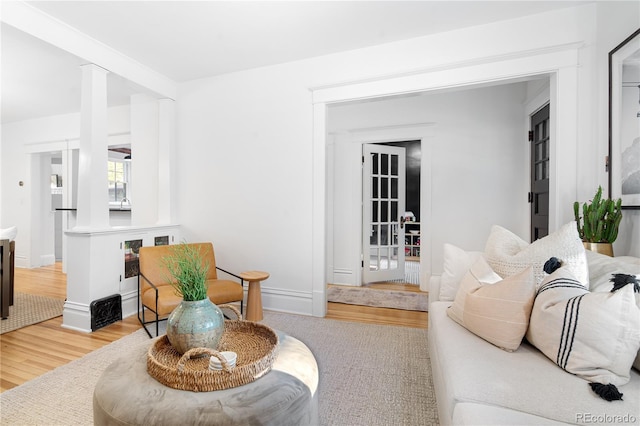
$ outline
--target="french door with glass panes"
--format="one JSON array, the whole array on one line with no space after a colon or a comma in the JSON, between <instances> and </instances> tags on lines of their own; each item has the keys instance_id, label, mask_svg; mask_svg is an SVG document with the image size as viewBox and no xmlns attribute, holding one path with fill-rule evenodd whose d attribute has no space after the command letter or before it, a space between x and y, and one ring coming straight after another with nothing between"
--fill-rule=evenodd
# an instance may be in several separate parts
<instances>
[{"instance_id":1,"label":"french door with glass panes","mask_svg":"<svg viewBox=\"0 0 640 426\"><path fill-rule=\"evenodd\" d=\"M404 224L406 172L405 167L405 148L378 144L363 144L363 283L395 280L403 278L405 271L405 233Z\"/></svg>"}]
</instances>

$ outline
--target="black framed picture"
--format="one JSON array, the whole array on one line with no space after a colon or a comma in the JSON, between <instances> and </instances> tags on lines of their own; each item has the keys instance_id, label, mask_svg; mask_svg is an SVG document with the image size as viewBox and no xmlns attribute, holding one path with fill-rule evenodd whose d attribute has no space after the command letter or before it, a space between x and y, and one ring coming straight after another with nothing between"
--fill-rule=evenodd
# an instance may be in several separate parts
<instances>
[{"instance_id":1,"label":"black framed picture","mask_svg":"<svg viewBox=\"0 0 640 426\"><path fill-rule=\"evenodd\" d=\"M609 197L613 199L622 198L622 209L640 209L640 28L609 52Z\"/></svg>"}]
</instances>

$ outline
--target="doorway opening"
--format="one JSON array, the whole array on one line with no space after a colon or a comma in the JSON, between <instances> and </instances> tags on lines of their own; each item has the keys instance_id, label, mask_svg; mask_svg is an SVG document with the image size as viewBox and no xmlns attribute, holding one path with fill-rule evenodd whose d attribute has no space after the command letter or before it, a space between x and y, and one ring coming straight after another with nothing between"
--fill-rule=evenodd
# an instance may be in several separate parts
<instances>
[{"instance_id":1,"label":"doorway opening","mask_svg":"<svg viewBox=\"0 0 640 426\"><path fill-rule=\"evenodd\" d=\"M59 210L63 208L63 175L62 152L58 151L51 155L51 179L50 183L51 189L51 212L53 212L54 218L54 256L56 262L62 262L63 258L63 220L62 215Z\"/></svg>"},{"instance_id":2,"label":"doorway opening","mask_svg":"<svg viewBox=\"0 0 640 426\"><path fill-rule=\"evenodd\" d=\"M433 145L435 122L418 122L413 124L355 128L349 127L342 131L331 134L327 146L327 188L328 212L327 223L328 231L326 236L327 242L326 284L360 287L365 282L374 282L398 280L402 282L410 281L420 291L426 291L428 280L427 273L431 262L430 229L424 223L431 223L430 216L431 208L430 192L423 189L431 187L431 146ZM404 276L369 280L363 279L364 266L371 261L365 247L365 237L370 237L375 229L372 223L365 226L363 195L366 180L370 186L374 182L364 177L363 146L402 150L402 162L409 164L409 210L404 205L392 211L389 206L386 211L395 218L395 224L388 218L379 217L371 222L387 226L386 235L394 238L393 227L398 225L408 211L411 223L407 228L414 230L409 240L410 250L409 254L416 263L412 264L413 278L407 281ZM330 112L337 120L343 118L344 109L337 109ZM406 255L406 239L403 235L399 242L402 246L401 255ZM379 174L379 184L389 177ZM347 116L344 122L348 125L354 120ZM382 233L379 226L377 232L382 239ZM413 217L419 218L423 221L418 223ZM405 150L403 144L410 148Z\"/></svg>"},{"instance_id":3,"label":"doorway opening","mask_svg":"<svg viewBox=\"0 0 640 426\"><path fill-rule=\"evenodd\" d=\"M350 161L338 161L345 157L345 147L335 149L336 176L343 178L349 175L342 169L351 168L360 170L361 181L354 179L351 185L346 185L346 179L341 179L335 187L335 200L338 207L333 218L342 234L350 228L339 226L348 204L340 201L348 198L341 193L350 192L352 202L359 199L358 215L354 215L350 221L352 231L361 228L361 242L352 245L352 252L358 255L359 264L353 268L358 270L360 278L348 284L349 274L334 268L332 277L346 280L342 283L330 283L327 288L328 313L333 318L355 317L360 318L374 317L376 321L393 322L408 320L417 324L425 324L428 301L426 293L422 292L420 286L421 190L421 186L422 139L405 139L377 133L375 138L369 135L351 141L360 148L358 157L352 156ZM336 240L340 240L345 235L336 235ZM361 168L358 160L361 155Z\"/></svg>"},{"instance_id":4,"label":"doorway opening","mask_svg":"<svg viewBox=\"0 0 640 426\"><path fill-rule=\"evenodd\" d=\"M418 93L442 93L463 88L491 86L512 82L526 82L537 79L548 79L548 101L557 107L551 111L551 138L561 135L563 154L575 152L578 139L574 120L578 88L576 48L572 46L559 51L543 52L533 61L522 61L520 57L454 68L456 73L441 70L360 82L356 85L338 85L313 89L313 216L312 247L313 251L312 296L312 311L314 316L324 316L327 310L326 288L336 270L336 234L334 220L336 216L334 189L337 180L334 171L334 152L341 129L373 126L363 118L369 117L380 119L381 115L361 114L347 126L341 126L332 113L335 107L362 105L387 96ZM556 148L552 144L550 156L557 160L552 170L549 197L549 228L554 230L569 212L557 201L575 194L577 185L575 158L568 155L555 155ZM428 283L435 264L441 264L442 253L432 251L448 235L459 232L467 246L472 246L477 236L456 225L461 221L450 220L448 228L427 229L432 235L423 237L421 255L421 282ZM422 217L427 213L430 217L442 213L445 209L434 211L431 204L448 205L453 197L447 192L432 195L428 190L422 198ZM430 181L424 188L437 188L439 176L431 176L433 165L428 163L433 156L423 152L423 161L428 168L423 167L423 181ZM482 225L481 220L495 222L502 219L487 215L474 222L475 229ZM512 213L511 209L495 209L497 213L508 219ZM529 220L514 227L528 232ZM527 92L527 98L542 97L541 93ZM429 241L428 262L425 258L425 241ZM398 124L381 123L377 125L399 128ZM528 218L529 207L525 197L523 203ZM422 147L435 151L428 142ZM445 213L456 212L456 208L447 208ZM524 169L524 162L513 165ZM494 112L491 108L482 108L479 110ZM479 111L466 106L465 111ZM443 139L438 128L438 141ZM492 168L492 175L501 168ZM568 118L564 120L555 120L559 116Z\"/></svg>"}]
</instances>

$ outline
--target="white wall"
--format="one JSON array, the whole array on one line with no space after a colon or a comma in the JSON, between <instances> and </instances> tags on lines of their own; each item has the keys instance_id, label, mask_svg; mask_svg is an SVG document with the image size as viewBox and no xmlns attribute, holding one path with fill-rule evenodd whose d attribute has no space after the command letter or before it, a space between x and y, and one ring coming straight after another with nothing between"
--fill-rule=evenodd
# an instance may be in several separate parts
<instances>
[{"instance_id":1,"label":"white wall","mask_svg":"<svg viewBox=\"0 0 640 426\"><path fill-rule=\"evenodd\" d=\"M330 106L328 115L329 131L334 132L380 126L398 126L426 122L434 124L433 136L426 143L431 144L431 180L431 188L421 188L425 197L431 191L432 212L422 212L421 223L423 234L430 228L431 241L421 238L422 254L434 263L425 266L438 275L442 267L441 247L444 241L472 250L482 250L492 224L500 224L525 237L529 232L529 205L526 200L529 178L527 163L529 149L523 122L526 84L520 83L459 91L398 98L382 101ZM354 168L360 171L359 155L346 164L343 158L336 158L335 171L336 181L334 199L334 258L330 260L337 269L354 267L343 262L348 257L339 249L354 246L348 242L359 239L360 230L344 212L349 211L353 199L360 197L360 181L351 182L347 180Z\"/></svg>"},{"instance_id":2,"label":"white wall","mask_svg":"<svg viewBox=\"0 0 640 426\"><path fill-rule=\"evenodd\" d=\"M291 311L310 312L311 230L311 119L311 95L304 81L306 72L295 66L296 72L284 72L278 67L258 70L192 82L181 86L178 104L178 219L187 241L212 241L216 250L216 259L219 266L237 272L254 269L268 271L272 276L262 284L263 304L270 307L274 298L279 300L278 304Z\"/></svg>"},{"instance_id":3,"label":"white wall","mask_svg":"<svg viewBox=\"0 0 640 426\"><path fill-rule=\"evenodd\" d=\"M578 89L572 104L577 106L586 101L588 106L604 101L593 82L599 78L600 65L607 57L598 56L596 25L614 25L616 14L600 19L596 5L588 5L538 16L415 39L291 63L198 80L180 85L178 104L178 142L179 220L188 239L209 239L216 245L220 263L236 270L263 269L271 272L271 278L263 283L264 306L299 312L311 312L314 257L324 255L313 251L311 227L314 223L313 175L325 163L314 161L311 89L323 87L343 87L348 84L396 74L412 75L422 70L457 69L458 64L482 64L506 58L526 58L531 52L563 48L574 43L579 52ZM592 106L569 118L580 131L580 149L575 158L578 189L569 190L573 197L604 177L592 175L600 160L589 153L605 142L596 135L605 125ZM455 213L457 219L464 218L467 232L487 233L486 225L492 216L504 214L498 209L487 210L480 223L456 197L448 196L445 191L434 205L433 217L444 217L455 203L460 203ZM623 5L622 14L635 13L636 5ZM568 220L570 207L562 207L560 220ZM353 98L357 99L361 85L352 84ZM482 236L476 236L474 246L481 246ZM545 31L539 31L539 22L545 22ZM438 181L433 185L440 189L445 183ZM472 83L476 75L464 76ZM437 151L433 157L448 155ZM323 194L316 194L318 200L323 200ZM462 232L452 237L461 239ZM479 150L469 154L481 155Z\"/></svg>"}]
</instances>

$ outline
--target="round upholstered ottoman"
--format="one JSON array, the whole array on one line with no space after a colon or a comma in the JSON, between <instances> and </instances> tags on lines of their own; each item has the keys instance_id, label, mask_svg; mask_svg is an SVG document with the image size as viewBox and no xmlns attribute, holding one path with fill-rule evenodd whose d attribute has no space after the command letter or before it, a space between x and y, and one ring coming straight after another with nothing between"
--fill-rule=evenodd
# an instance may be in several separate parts
<instances>
[{"instance_id":1,"label":"round upholstered ottoman","mask_svg":"<svg viewBox=\"0 0 640 426\"><path fill-rule=\"evenodd\" d=\"M246 385L224 390L209 392L195 392L178 390L162 385L147 373L146 366L147 350L151 344L145 344L132 348L130 353L114 362L104 371L95 388L93 398L94 425L292 425L318 425L318 403L317 399L318 371L316 360L308 347L298 340L278 331L279 351L271 371L259 379Z\"/></svg>"}]
</instances>

